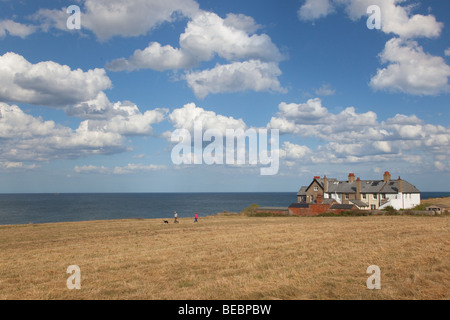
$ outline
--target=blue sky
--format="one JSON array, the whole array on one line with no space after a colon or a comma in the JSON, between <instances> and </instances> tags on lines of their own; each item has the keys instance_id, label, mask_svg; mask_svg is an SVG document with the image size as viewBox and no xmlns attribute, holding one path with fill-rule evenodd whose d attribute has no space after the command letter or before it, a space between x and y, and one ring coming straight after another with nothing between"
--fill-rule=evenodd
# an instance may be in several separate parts
<instances>
[{"instance_id":1,"label":"blue sky","mask_svg":"<svg viewBox=\"0 0 450 320\"><path fill-rule=\"evenodd\" d=\"M449 116L450 36L450 1L347 0L257 1L136 0L18 1L0 0L0 192L222 192L295 191L317 175L343 179L351 172L363 179L381 179L385 170L408 181L423 191L450 191L450 135ZM174 144L169 138L177 128L193 132L194 121L202 121L204 129L256 129L279 130L279 169L276 175L260 176L260 165L174 165L171 156ZM371 4L380 7L381 29L369 29L367 9ZM70 4L80 7L80 29L69 30L66 21L72 16L65 11Z\"/></svg>"}]
</instances>

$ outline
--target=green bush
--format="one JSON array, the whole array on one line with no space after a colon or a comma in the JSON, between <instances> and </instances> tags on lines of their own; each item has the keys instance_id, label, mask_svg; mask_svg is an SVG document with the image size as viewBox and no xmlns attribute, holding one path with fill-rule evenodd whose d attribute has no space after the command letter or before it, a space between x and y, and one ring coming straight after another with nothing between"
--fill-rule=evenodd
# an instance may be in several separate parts
<instances>
[{"instance_id":1,"label":"green bush","mask_svg":"<svg viewBox=\"0 0 450 320\"><path fill-rule=\"evenodd\" d=\"M418 205L411 210L415 211L426 211L426 207L430 206L432 204L426 203Z\"/></svg>"},{"instance_id":2,"label":"green bush","mask_svg":"<svg viewBox=\"0 0 450 320\"><path fill-rule=\"evenodd\" d=\"M256 214L256 210L260 207L258 204L253 204L251 205L243 210L242 210L241 214L249 216L254 216Z\"/></svg>"},{"instance_id":3,"label":"green bush","mask_svg":"<svg viewBox=\"0 0 450 320\"><path fill-rule=\"evenodd\" d=\"M392 206L388 206L382 210L387 213L385 214L387 215L395 215L399 214L397 210L393 207Z\"/></svg>"}]
</instances>

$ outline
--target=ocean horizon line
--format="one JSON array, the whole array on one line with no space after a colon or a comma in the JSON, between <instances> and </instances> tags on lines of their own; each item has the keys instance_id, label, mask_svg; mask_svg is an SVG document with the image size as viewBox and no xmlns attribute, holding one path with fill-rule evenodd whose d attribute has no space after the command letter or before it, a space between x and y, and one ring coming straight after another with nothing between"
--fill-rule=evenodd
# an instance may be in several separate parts
<instances>
[{"instance_id":1,"label":"ocean horizon line","mask_svg":"<svg viewBox=\"0 0 450 320\"><path fill-rule=\"evenodd\" d=\"M169 191L145 191L131 192L123 191L111 192L106 191L102 192L0 192L0 195L28 195L26 194L35 195L41 195L73 194L84 194L82 195L91 194L243 194L250 193L248 194L265 193L296 193L299 191L201 191L195 192L181 191L177 192ZM450 193L450 191L421 191L420 194L429 193Z\"/></svg>"},{"instance_id":2,"label":"ocean horizon line","mask_svg":"<svg viewBox=\"0 0 450 320\"><path fill-rule=\"evenodd\" d=\"M254 203L262 207L286 207L298 201L297 192L186 192L132 193L127 193L33 193L11 194L0 194L0 225L59 222L97 220L111 220L133 218L160 218L169 219L173 217L173 212L176 211L180 217L192 217L196 211L200 217L207 216L221 212L240 212ZM423 192L420 197L424 200L432 198L450 197L450 192Z\"/></svg>"}]
</instances>

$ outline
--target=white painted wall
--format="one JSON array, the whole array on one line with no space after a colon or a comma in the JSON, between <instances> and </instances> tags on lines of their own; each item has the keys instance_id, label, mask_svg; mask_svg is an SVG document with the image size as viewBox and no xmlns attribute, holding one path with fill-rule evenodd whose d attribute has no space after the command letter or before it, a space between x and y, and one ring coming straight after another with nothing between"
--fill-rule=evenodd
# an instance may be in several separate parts
<instances>
[{"instance_id":1,"label":"white painted wall","mask_svg":"<svg viewBox=\"0 0 450 320\"><path fill-rule=\"evenodd\" d=\"M398 194L387 194L386 197L389 202L388 202L379 208L384 210L387 206L391 206L393 207L397 210L404 209L410 209L420 204L421 199L420 197L420 193L400 193Z\"/></svg>"},{"instance_id":2,"label":"white painted wall","mask_svg":"<svg viewBox=\"0 0 450 320\"><path fill-rule=\"evenodd\" d=\"M405 209L410 209L420 204L421 199L420 197L420 193L400 193L398 194L386 194L387 203L379 207L379 209L383 209L389 206L393 206L396 210ZM361 198L361 200L369 205L365 210L371 210L371 205L375 205L377 209L380 202L381 194L377 194L376 199L373 194L366 194L366 199ZM326 194L323 198L330 198L335 199L338 203L342 203L342 199L340 198L338 194L331 193L330 195Z\"/></svg>"}]
</instances>

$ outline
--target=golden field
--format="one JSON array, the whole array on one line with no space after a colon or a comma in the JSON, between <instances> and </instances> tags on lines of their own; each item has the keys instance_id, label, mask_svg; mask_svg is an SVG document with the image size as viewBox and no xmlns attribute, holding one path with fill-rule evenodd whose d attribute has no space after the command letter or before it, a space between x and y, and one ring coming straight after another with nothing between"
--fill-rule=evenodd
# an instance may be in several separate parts
<instances>
[{"instance_id":1,"label":"golden field","mask_svg":"<svg viewBox=\"0 0 450 320\"><path fill-rule=\"evenodd\" d=\"M440 198L432 198L426 199L421 201L422 204L427 205L439 204L444 205L450 208L450 197L444 197Z\"/></svg>"},{"instance_id":2,"label":"golden field","mask_svg":"<svg viewBox=\"0 0 450 320\"><path fill-rule=\"evenodd\" d=\"M15 226L0 226L0 299L150 299L201 300L298 299L450 299L450 216L404 216L330 217L275 217L259 218L237 215L201 217L196 225L192 219L180 219L180 224L164 224L162 220L119 220ZM69 290L65 284L69 275L66 271L69 265L78 265L81 270L81 290ZM366 269L371 265L378 265L381 270L381 290L368 290Z\"/></svg>"}]
</instances>

